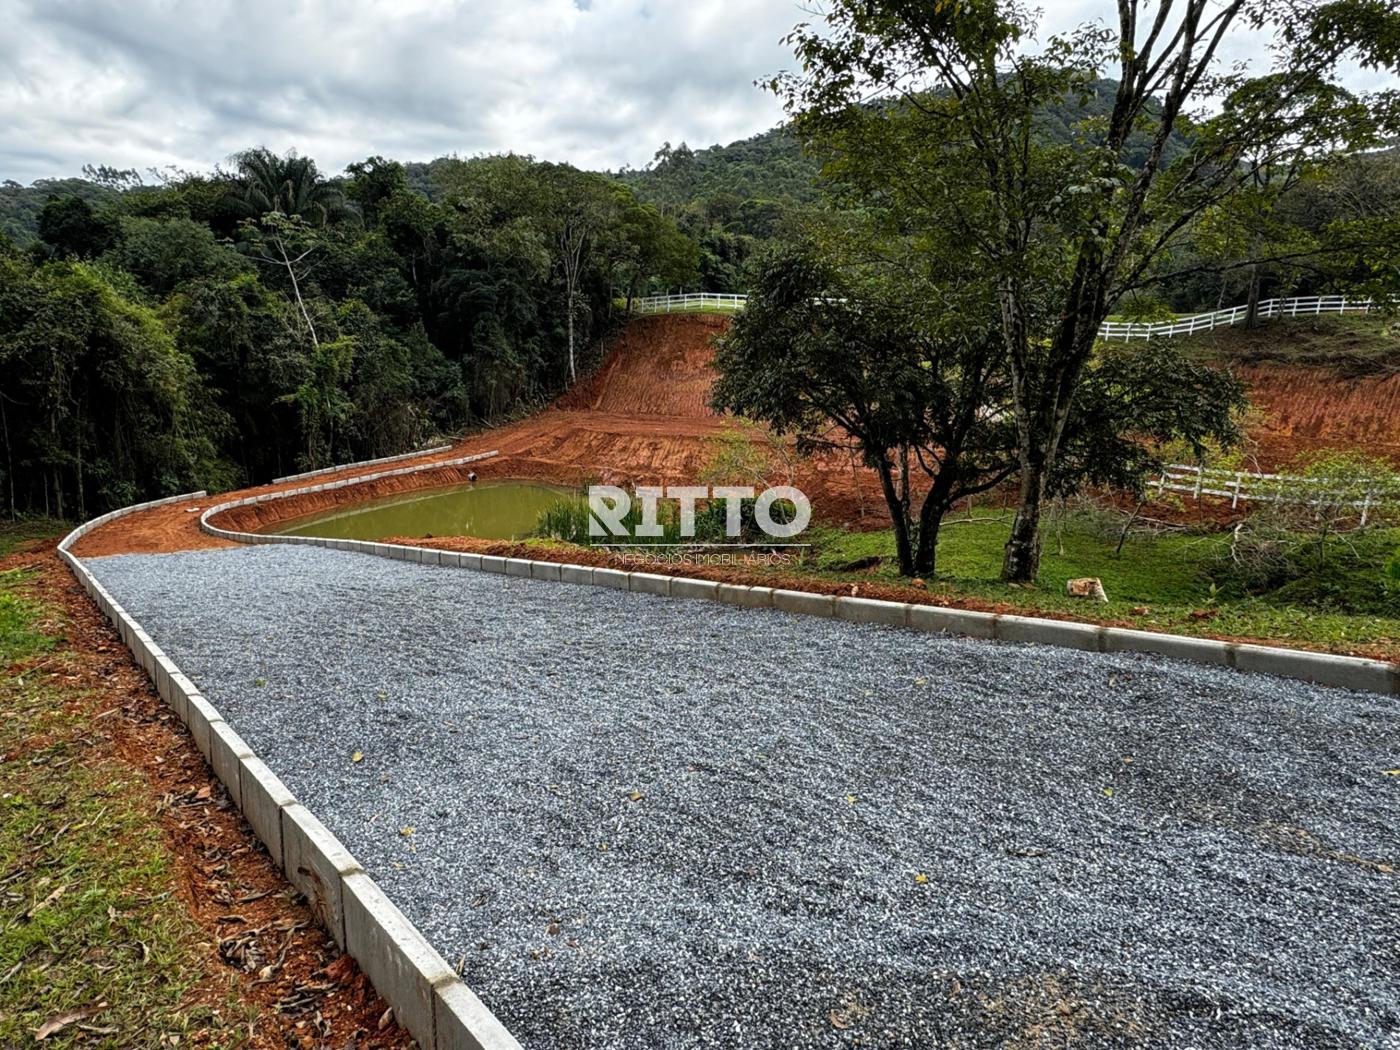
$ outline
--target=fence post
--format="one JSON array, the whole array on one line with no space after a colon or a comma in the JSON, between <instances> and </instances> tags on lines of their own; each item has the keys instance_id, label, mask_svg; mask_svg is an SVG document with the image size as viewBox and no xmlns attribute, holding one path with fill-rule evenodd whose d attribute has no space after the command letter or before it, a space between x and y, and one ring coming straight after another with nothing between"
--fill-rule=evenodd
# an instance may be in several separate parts
<instances>
[{"instance_id":1,"label":"fence post","mask_svg":"<svg viewBox=\"0 0 1400 1050\"><path fill-rule=\"evenodd\" d=\"M1236 509L1239 501L1243 480L1243 472L1237 472L1234 484L1234 494L1232 499L1231 508Z\"/></svg>"}]
</instances>

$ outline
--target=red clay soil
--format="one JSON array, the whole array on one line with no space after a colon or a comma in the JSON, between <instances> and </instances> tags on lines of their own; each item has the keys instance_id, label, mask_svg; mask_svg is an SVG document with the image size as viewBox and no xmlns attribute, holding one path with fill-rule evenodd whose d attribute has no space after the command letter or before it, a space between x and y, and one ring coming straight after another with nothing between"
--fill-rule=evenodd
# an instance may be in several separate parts
<instances>
[{"instance_id":1,"label":"red clay soil","mask_svg":"<svg viewBox=\"0 0 1400 1050\"><path fill-rule=\"evenodd\" d=\"M1261 419L1250 432L1261 469L1270 469L1289 462L1302 452L1320 449L1356 449L1400 464L1400 374L1348 378L1329 368L1273 364L1254 364L1236 368L1248 388L1250 397Z\"/></svg>"},{"instance_id":2,"label":"red clay soil","mask_svg":"<svg viewBox=\"0 0 1400 1050\"><path fill-rule=\"evenodd\" d=\"M226 1000L229 978L234 980L241 1000L258 1008L247 1045L258 1050L310 1047L402 1048L411 1044L407 1033L384 1019L387 1008L350 957L340 954L258 842L206 764L184 726L153 689L150 680L56 554L53 539L0 559L0 570L31 570L34 597L64 610L66 643L59 653L66 695L75 709L89 714L92 729L84 738L84 761L122 761L142 773L147 792L136 804L156 815L175 866L174 891L204 934L203 978L196 986L188 1006L203 1002L215 1007ZM204 1045L209 1033L193 1033L192 1045Z\"/></svg>"},{"instance_id":3,"label":"red clay soil","mask_svg":"<svg viewBox=\"0 0 1400 1050\"><path fill-rule=\"evenodd\" d=\"M695 483L715 456L718 437L742 423L715 414L706 404L714 376L712 338L727 329L728 319L711 315L676 315L636 319L618 336L599 370L535 416L460 440L450 451L398 464L425 463L495 449L502 455L474 467L480 477L536 479L571 484L599 481L616 484ZM1270 468L1307 449L1352 445L1400 459L1400 377L1347 379L1326 368L1253 364L1240 368L1263 417L1253 429L1260 467ZM861 527L881 527L889 522L875 474L834 452L782 466L791 457L774 455L773 480L795 483L809 495L820 518ZM160 507L119 519L83 538L75 552L85 557L128 552L157 552L229 545L198 530L198 512L215 499ZM253 530L336 506L400 492L456 483L465 472L432 471L268 504L227 516L223 523ZM1177 520L1216 521L1215 503L1202 503L1203 510L1176 511L1155 505L1148 513ZM217 500L306 486L307 482L291 482L278 486L260 486L221 496ZM751 429L758 447L788 448ZM318 477L316 481L374 472L375 467Z\"/></svg>"}]
</instances>

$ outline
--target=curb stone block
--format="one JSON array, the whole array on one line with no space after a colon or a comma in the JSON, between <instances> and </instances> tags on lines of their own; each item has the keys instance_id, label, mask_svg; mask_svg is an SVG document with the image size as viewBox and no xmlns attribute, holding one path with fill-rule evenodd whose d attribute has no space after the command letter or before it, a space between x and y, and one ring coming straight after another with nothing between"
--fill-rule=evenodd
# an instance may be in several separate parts
<instances>
[{"instance_id":1,"label":"curb stone block","mask_svg":"<svg viewBox=\"0 0 1400 1050\"><path fill-rule=\"evenodd\" d=\"M460 568L461 564L461 556L459 553L450 551L439 551L439 564L444 567L456 568Z\"/></svg>"},{"instance_id":2,"label":"curb stone block","mask_svg":"<svg viewBox=\"0 0 1400 1050\"><path fill-rule=\"evenodd\" d=\"M282 857L283 869L290 882L307 897L313 912L343 950L347 948L344 903L344 881L346 877L363 871L360 865L333 834L303 805L295 802L281 809Z\"/></svg>"},{"instance_id":3,"label":"curb stone block","mask_svg":"<svg viewBox=\"0 0 1400 1050\"><path fill-rule=\"evenodd\" d=\"M592 573L592 583L597 586L608 587L614 589L629 590L628 573L620 570L605 568L595 568Z\"/></svg>"},{"instance_id":4,"label":"curb stone block","mask_svg":"<svg viewBox=\"0 0 1400 1050\"><path fill-rule=\"evenodd\" d=\"M908 612L910 628L924 632L956 634L976 639L990 640L996 637L996 625L999 615L970 610L952 609L943 607L911 604Z\"/></svg>"},{"instance_id":5,"label":"curb stone block","mask_svg":"<svg viewBox=\"0 0 1400 1050\"><path fill-rule=\"evenodd\" d=\"M516 558L506 558L505 569L506 575L527 578L531 577L532 573L532 561L528 559Z\"/></svg>"},{"instance_id":6,"label":"curb stone block","mask_svg":"<svg viewBox=\"0 0 1400 1050\"><path fill-rule=\"evenodd\" d=\"M522 1050L521 1046L469 988L458 980L436 986L434 1012L436 1017L434 1050Z\"/></svg>"},{"instance_id":7,"label":"curb stone block","mask_svg":"<svg viewBox=\"0 0 1400 1050\"><path fill-rule=\"evenodd\" d=\"M442 552L436 549L428 548L421 548L421 564L441 565Z\"/></svg>"},{"instance_id":8,"label":"curb stone block","mask_svg":"<svg viewBox=\"0 0 1400 1050\"><path fill-rule=\"evenodd\" d=\"M634 592L665 596L670 594L671 577L664 575L640 572L629 573L629 589Z\"/></svg>"},{"instance_id":9,"label":"curb stone block","mask_svg":"<svg viewBox=\"0 0 1400 1050\"><path fill-rule=\"evenodd\" d=\"M719 584L714 581L679 577L672 579L671 592L672 597L701 599L708 600L718 600Z\"/></svg>"},{"instance_id":10,"label":"curb stone block","mask_svg":"<svg viewBox=\"0 0 1400 1050\"><path fill-rule=\"evenodd\" d=\"M773 607L782 611L795 614L830 618L836 616L834 596L798 591L775 589L772 595Z\"/></svg>"},{"instance_id":11,"label":"curb stone block","mask_svg":"<svg viewBox=\"0 0 1400 1050\"><path fill-rule=\"evenodd\" d=\"M211 723L210 732L211 765L218 779L222 782L235 805L242 811L240 773L240 764L242 760L253 757L253 753L244 740L225 722Z\"/></svg>"},{"instance_id":12,"label":"curb stone block","mask_svg":"<svg viewBox=\"0 0 1400 1050\"><path fill-rule=\"evenodd\" d=\"M505 559L498 556L492 556L484 555L480 557L479 568L483 571L498 573L503 574L506 570Z\"/></svg>"},{"instance_id":13,"label":"curb stone block","mask_svg":"<svg viewBox=\"0 0 1400 1050\"><path fill-rule=\"evenodd\" d=\"M559 567L560 573L560 581L565 583L589 585L593 584L593 574L594 570L590 567L571 564L564 564Z\"/></svg>"},{"instance_id":14,"label":"curb stone block","mask_svg":"<svg viewBox=\"0 0 1400 1050\"><path fill-rule=\"evenodd\" d=\"M158 696L169 706L173 708L171 682L171 675L177 672L177 667L163 654L156 659L152 677Z\"/></svg>"},{"instance_id":15,"label":"curb stone block","mask_svg":"<svg viewBox=\"0 0 1400 1050\"><path fill-rule=\"evenodd\" d=\"M459 555L460 560L459 564L464 568L480 571L482 567L481 563L482 559L482 555L471 553L463 553Z\"/></svg>"},{"instance_id":16,"label":"curb stone block","mask_svg":"<svg viewBox=\"0 0 1400 1050\"><path fill-rule=\"evenodd\" d=\"M187 724L198 749L207 761L211 761L211 728L213 724L223 722L222 718L214 707L197 692L188 697L187 704L189 715Z\"/></svg>"},{"instance_id":17,"label":"curb stone block","mask_svg":"<svg viewBox=\"0 0 1400 1050\"><path fill-rule=\"evenodd\" d=\"M531 565L531 574L533 578L543 580L557 582L561 581L561 566L556 563L540 561L533 561Z\"/></svg>"},{"instance_id":18,"label":"curb stone block","mask_svg":"<svg viewBox=\"0 0 1400 1050\"><path fill-rule=\"evenodd\" d=\"M720 583L718 587L717 596L720 602L746 608L755 608L770 607L772 603L773 587L757 587Z\"/></svg>"},{"instance_id":19,"label":"curb stone block","mask_svg":"<svg viewBox=\"0 0 1400 1050\"><path fill-rule=\"evenodd\" d=\"M1282 674L1321 684L1373 692L1394 691L1394 666L1386 662L1344 657L1334 654L1291 650L1239 643L1234 650L1234 665L1238 670Z\"/></svg>"},{"instance_id":20,"label":"curb stone block","mask_svg":"<svg viewBox=\"0 0 1400 1050\"><path fill-rule=\"evenodd\" d=\"M370 878L361 871L344 876L343 895L346 947L384 999L394 1005L395 1017L424 1048L433 1047L435 987L447 985L457 980L455 974Z\"/></svg>"},{"instance_id":21,"label":"curb stone block","mask_svg":"<svg viewBox=\"0 0 1400 1050\"><path fill-rule=\"evenodd\" d=\"M998 640L1027 643L1035 643L1091 651L1101 651L1101 628L1095 625L1074 622L1050 620L1003 614L998 617L996 624L996 636Z\"/></svg>"},{"instance_id":22,"label":"curb stone block","mask_svg":"<svg viewBox=\"0 0 1400 1050\"><path fill-rule=\"evenodd\" d=\"M1216 640L1166 634L1124 628L1104 627L1103 632L1104 652L1144 652L1210 665L1229 666L1233 659L1229 646Z\"/></svg>"},{"instance_id":23,"label":"curb stone block","mask_svg":"<svg viewBox=\"0 0 1400 1050\"><path fill-rule=\"evenodd\" d=\"M390 546L392 547L392 559L404 561L409 560L409 548L402 545L395 544Z\"/></svg>"},{"instance_id":24,"label":"curb stone block","mask_svg":"<svg viewBox=\"0 0 1400 1050\"><path fill-rule=\"evenodd\" d=\"M837 597L835 601L836 617L855 623L874 624L902 627L908 625L908 604L855 597Z\"/></svg>"},{"instance_id":25,"label":"curb stone block","mask_svg":"<svg viewBox=\"0 0 1400 1050\"><path fill-rule=\"evenodd\" d=\"M280 870L284 865L284 856L281 817L282 810L297 803L294 796L260 759L252 755L239 761L239 778L241 807L245 818Z\"/></svg>"},{"instance_id":26,"label":"curb stone block","mask_svg":"<svg viewBox=\"0 0 1400 1050\"><path fill-rule=\"evenodd\" d=\"M171 676L171 697L169 703L183 723L188 723L188 700L189 696L198 692L192 681L181 672L177 672Z\"/></svg>"}]
</instances>

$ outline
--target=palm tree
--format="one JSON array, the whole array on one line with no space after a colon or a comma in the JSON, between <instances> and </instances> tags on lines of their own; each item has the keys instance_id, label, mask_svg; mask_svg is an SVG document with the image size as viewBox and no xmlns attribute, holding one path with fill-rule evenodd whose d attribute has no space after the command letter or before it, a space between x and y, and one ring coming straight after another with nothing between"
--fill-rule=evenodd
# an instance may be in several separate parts
<instances>
[{"instance_id":1,"label":"palm tree","mask_svg":"<svg viewBox=\"0 0 1400 1050\"><path fill-rule=\"evenodd\" d=\"M313 159L299 156L293 151L281 157L264 147L257 147L235 155L235 196L242 207L254 219L272 212L298 217L318 226L351 213L339 188L323 180Z\"/></svg>"}]
</instances>

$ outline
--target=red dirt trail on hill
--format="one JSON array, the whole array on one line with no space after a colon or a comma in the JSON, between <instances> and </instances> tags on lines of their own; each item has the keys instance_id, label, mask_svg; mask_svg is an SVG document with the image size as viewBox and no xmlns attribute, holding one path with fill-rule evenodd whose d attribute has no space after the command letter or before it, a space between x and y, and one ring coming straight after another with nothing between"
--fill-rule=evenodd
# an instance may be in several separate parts
<instances>
[{"instance_id":1,"label":"red dirt trail on hill","mask_svg":"<svg viewBox=\"0 0 1400 1050\"><path fill-rule=\"evenodd\" d=\"M537 415L460 440L448 451L392 465L422 464L495 449L499 457L472 466L481 477L532 479L579 485L594 480L617 484L696 483L714 456L719 436L743 423L714 413L707 404L714 377L712 339L728 328L728 318L711 315L672 315L635 319L614 339L600 368ZM1280 365L1249 365L1238 368L1264 418L1252 431L1260 467L1271 468L1307 449L1351 445L1400 460L1400 376L1346 379L1329 369ZM249 488L204 500L166 506L119 519L81 539L75 551L82 557L230 546L198 530L199 509L235 497L304 487L312 480ZM833 454L795 464L790 480L808 493L820 518L876 527L888 521L875 474ZM223 524L252 530L347 503L465 481L466 468L445 468L241 509L226 516ZM315 482L377 471L371 466L318 477ZM763 431L749 429L760 442L768 443ZM778 468L773 481L789 481Z\"/></svg>"}]
</instances>

